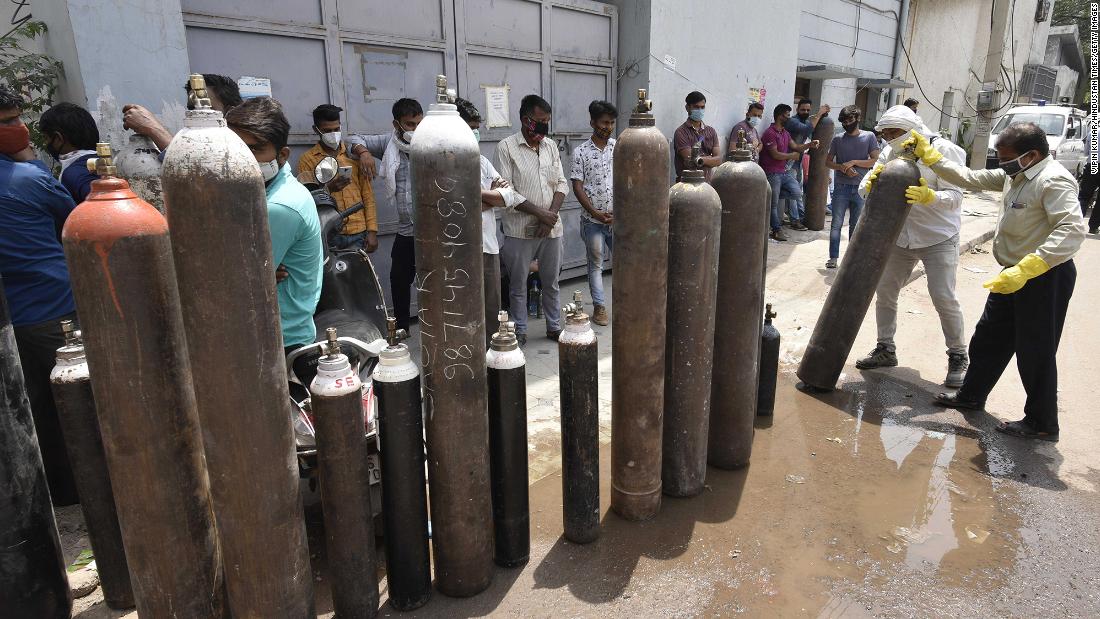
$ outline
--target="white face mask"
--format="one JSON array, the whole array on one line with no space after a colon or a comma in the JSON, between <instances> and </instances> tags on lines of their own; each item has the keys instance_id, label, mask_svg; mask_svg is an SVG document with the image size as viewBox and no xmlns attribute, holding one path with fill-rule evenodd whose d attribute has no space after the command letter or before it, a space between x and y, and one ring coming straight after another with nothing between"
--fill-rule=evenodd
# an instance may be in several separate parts
<instances>
[{"instance_id":1,"label":"white face mask","mask_svg":"<svg viewBox=\"0 0 1100 619\"><path fill-rule=\"evenodd\" d=\"M479 129L472 129L472 132L476 141L480 142L480 133Z\"/></svg>"},{"instance_id":2,"label":"white face mask","mask_svg":"<svg viewBox=\"0 0 1100 619\"><path fill-rule=\"evenodd\" d=\"M267 162L259 162L260 169L265 182L269 182L276 177L280 170L277 158Z\"/></svg>"},{"instance_id":3,"label":"white face mask","mask_svg":"<svg viewBox=\"0 0 1100 619\"><path fill-rule=\"evenodd\" d=\"M323 133L320 137L322 143L326 146L332 149L338 148L341 138L341 131L335 131L333 132Z\"/></svg>"},{"instance_id":4,"label":"white face mask","mask_svg":"<svg viewBox=\"0 0 1100 619\"><path fill-rule=\"evenodd\" d=\"M760 117L754 117L756 116L752 117L749 117L748 122L749 125L754 128L758 127L760 123Z\"/></svg>"},{"instance_id":5,"label":"white face mask","mask_svg":"<svg viewBox=\"0 0 1100 619\"><path fill-rule=\"evenodd\" d=\"M414 136L414 131L405 131L402 136L403 141L411 146Z\"/></svg>"},{"instance_id":6,"label":"white face mask","mask_svg":"<svg viewBox=\"0 0 1100 619\"><path fill-rule=\"evenodd\" d=\"M906 132L898 137L888 141L887 143L891 148L891 149L894 154L898 154L902 149L902 144L910 138L912 137L910 132Z\"/></svg>"}]
</instances>

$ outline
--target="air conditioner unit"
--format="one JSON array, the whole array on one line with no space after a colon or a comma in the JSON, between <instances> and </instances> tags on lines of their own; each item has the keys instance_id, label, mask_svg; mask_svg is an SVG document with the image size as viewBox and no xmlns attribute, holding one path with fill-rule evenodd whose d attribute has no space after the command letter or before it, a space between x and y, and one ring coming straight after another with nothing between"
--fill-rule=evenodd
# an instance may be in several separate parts
<instances>
[{"instance_id":1,"label":"air conditioner unit","mask_svg":"<svg viewBox=\"0 0 1100 619\"><path fill-rule=\"evenodd\" d=\"M1037 3L1035 17L1035 21L1040 23L1046 21L1050 14L1051 4L1050 0L1038 0Z\"/></svg>"},{"instance_id":2,"label":"air conditioner unit","mask_svg":"<svg viewBox=\"0 0 1100 619\"><path fill-rule=\"evenodd\" d=\"M1018 96L1027 97L1032 101L1039 99L1053 102L1056 98L1057 87L1056 89L1057 70L1048 66L1033 64L1026 64L1023 69L1023 73L1019 83Z\"/></svg>"}]
</instances>

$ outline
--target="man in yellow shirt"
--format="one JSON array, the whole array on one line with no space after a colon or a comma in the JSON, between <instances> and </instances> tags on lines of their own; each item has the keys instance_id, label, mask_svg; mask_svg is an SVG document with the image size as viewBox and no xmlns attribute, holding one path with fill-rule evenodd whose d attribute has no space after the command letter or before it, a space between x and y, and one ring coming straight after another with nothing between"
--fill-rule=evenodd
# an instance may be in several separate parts
<instances>
[{"instance_id":1,"label":"man in yellow shirt","mask_svg":"<svg viewBox=\"0 0 1100 619\"><path fill-rule=\"evenodd\" d=\"M370 179L363 175L357 161L350 158L341 139L341 126L340 115L342 108L329 104L322 104L313 110L314 130L319 136L319 142L303 154L298 161L298 170L300 178L304 174L312 179L315 166L326 156L335 158L341 167L350 170L350 175L340 174L326 186L341 213L363 202L364 208L348 217L335 241L338 249L352 249L365 248L368 253L377 250L377 220L376 205Z\"/></svg>"}]
</instances>

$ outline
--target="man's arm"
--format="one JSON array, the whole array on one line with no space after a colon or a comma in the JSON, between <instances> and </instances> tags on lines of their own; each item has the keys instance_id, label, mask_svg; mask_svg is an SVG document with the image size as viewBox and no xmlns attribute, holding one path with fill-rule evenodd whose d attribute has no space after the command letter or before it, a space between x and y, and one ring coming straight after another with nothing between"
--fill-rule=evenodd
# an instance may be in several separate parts
<instances>
[{"instance_id":1,"label":"man's arm","mask_svg":"<svg viewBox=\"0 0 1100 619\"><path fill-rule=\"evenodd\" d=\"M949 160L945 157L931 167L936 174L948 182L961 188L974 191L988 190L993 191L1003 191L1007 176L1001 168L972 170L962 165Z\"/></svg>"},{"instance_id":2,"label":"man's arm","mask_svg":"<svg viewBox=\"0 0 1100 619\"><path fill-rule=\"evenodd\" d=\"M142 106L134 104L128 104L123 107L123 128L132 130L136 133L150 138L162 152L166 150L173 137L154 114Z\"/></svg>"},{"instance_id":3,"label":"man's arm","mask_svg":"<svg viewBox=\"0 0 1100 619\"><path fill-rule=\"evenodd\" d=\"M711 149L710 156L705 155L701 157L702 161L704 167L716 167L722 164L725 160L721 155L721 150L720 145L716 143Z\"/></svg>"},{"instance_id":4,"label":"man's arm","mask_svg":"<svg viewBox=\"0 0 1100 619\"><path fill-rule=\"evenodd\" d=\"M787 157L790 159L799 159L801 154L811 149L817 148L819 144L819 140L811 140L803 144L798 144L793 141L793 139L789 139L789 147L794 153L794 157Z\"/></svg>"},{"instance_id":5,"label":"man's arm","mask_svg":"<svg viewBox=\"0 0 1100 619\"><path fill-rule=\"evenodd\" d=\"M857 190L858 195L862 198L866 198L869 193L870 183L869 177L872 175L868 174L862 178ZM875 165L885 165L886 161L884 152L880 152Z\"/></svg>"},{"instance_id":6,"label":"man's arm","mask_svg":"<svg viewBox=\"0 0 1100 619\"><path fill-rule=\"evenodd\" d=\"M351 158L359 161L361 171L370 181L376 177L376 169L375 158L382 159L389 140L393 134L360 135L353 134L345 138L345 148Z\"/></svg>"},{"instance_id":7,"label":"man's arm","mask_svg":"<svg viewBox=\"0 0 1100 619\"><path fill-rule=\"evenodd\" d=\"M1080 212L1077 185L1069 178L1057 176L1052 178L1043 190L1041 198L1042 206L1046 212L1047 220L1053 227L1051 233L1035 252L1052 268L1073 258L1081 246L1086 234L1086 226Z\"/></svg>"},{"instance_id":8,"label":"man's arm","mask_svg":"<svg viewBox=\"0 0 1100 619\"><path fill-rule=\"evenodd\" d=\"M815 115L811 116L809 120L809 124L812 129L816 129L816 126L820 119L829 113L831 109L827 104L822 104L818 111Z\"/></svg>"},{"instance_id":9,"label":"man's arm","mask_svg":"<svg viewBox=\"0 0 1100 619\"><path fill-rule=\"evenodd\" d=\"M35 193L35 200L44 207L54 220L54 224L59 238L66 219L75 208L76 204L68 191L48 172L44 170L42 174L38 179L38 189ZM38 160L38 167L45 168L44 164Z\"/></svg>"}]
</instances>

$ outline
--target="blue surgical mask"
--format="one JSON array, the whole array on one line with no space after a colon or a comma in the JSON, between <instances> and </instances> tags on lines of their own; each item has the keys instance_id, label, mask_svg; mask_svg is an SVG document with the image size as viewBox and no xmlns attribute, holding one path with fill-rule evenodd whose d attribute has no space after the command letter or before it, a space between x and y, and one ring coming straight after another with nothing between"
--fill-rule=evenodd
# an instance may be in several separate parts
<instances>
[{"instance_id":1,"label":"blue surgical mask","mask_svg":"<svg viewBox=\"0 0 1100 619\"><path fill-rule=\"evenodd\" d=\"M472 129L472 132L476 141L480 142L480 133L479 129Z\"/></svg>"},{"instance_id":2,"label":"blue surgical mask","mask_svg":"<svg viewBox=\"0 0 1100 619\"><path fill-rule=\"evenodd\" d=\"M693 121L699 122L703 121L705 109L692 109L689 113L689 118Z\"/></svg>"},{"instance_id":3,"label":"blue surgical mask","mask_svg":"<svg viewBox=\"0 0 1100 619\"><path fill-rule=\"evenodd\" d=\"M747 122L751 127L755 128L759 126L760 122L760 117L750 117Z\"/></svg>"}]
</instances>

